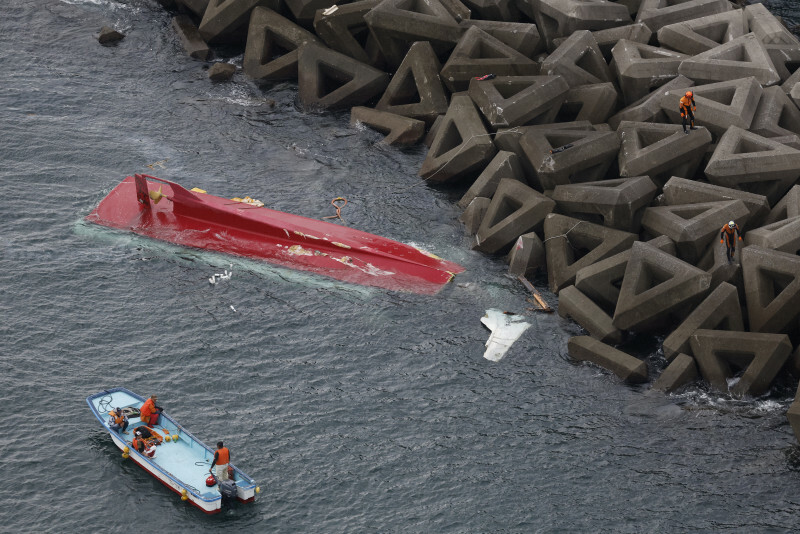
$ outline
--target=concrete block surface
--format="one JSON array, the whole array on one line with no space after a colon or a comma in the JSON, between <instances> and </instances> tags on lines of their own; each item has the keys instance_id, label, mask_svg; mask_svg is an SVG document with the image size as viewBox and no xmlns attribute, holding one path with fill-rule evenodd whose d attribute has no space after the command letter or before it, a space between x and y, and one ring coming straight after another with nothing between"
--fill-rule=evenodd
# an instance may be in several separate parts
<instances>
[{"instance_id":1,"label":"concrete block surface","mask_svg":"<svg viewBox=\"0 0 800 534\"><path fill-rule=\"evenodd\" d=\"M437 130L429 151L418 173L421 177L432 182L447 182L470 176L477 176L493 158L497 151L478 112L468 95L453 95L449 108Z\"/></svg>"},{"instance_id":2,"label":"concrete block surface","mask_svg":"<svg viewBox=\"0 0 800 534\"><path fill-rule=\"evenodd\" d=\"M703 299L710 289L711 276L694 266L643 242L636 242L632 246L613 319L614 326L624 330L642 331L663 329L667 325L672 314Z\"/></svg>"},{"instance_id":3,"label":"concrete block surface","mask_svg":"<svg viewBox=\"0 0 800 534\"><path fill-rule=\"evenodd\" d=\"M787 335L699 329L691 336L690 341L696 362L703 378L715 389L721 392L729 392L735 396L758 396L766 393L788 358L792 350L792 346ZM735 377L740 370L744 371L733 386L729 387L728 380Z\"/></svg>"},{"instance_id":4,"label":"concrete block surface","mask_svg":"<svg viewBox=\"0 0 800 534\"><path fill-rule=\"evenodd\" d=\"M544 225L545 244L548 268L548 278L551 291L556 293L562 288L574 283L577 272L581 269L630 248L636 239L635 234L609 228L578 219L552 213L545 218Z\"/></svg>"},{"instance_id":5,"label":"concrete block surface","mask_svg":"<svg viewBox=\"0 0 800 534\"><path fill-rule=\"evenodd\" d=\"M471 26L465 32L451 53L440 74L443 82L451 92L467 91L471 79L488 74L494 74L498 76L531 76L539 74L539 64L476 26Z\"/></svg>"},{"instance_id":6,"label":"concrete block surface","mask_svg":"<svg viewBox=\"0 0 800 534\"><path fill-rule=\"evenodd\" d=\"M439 61L430 43L426 42L415 42L411 46L407 54L397 69L382 96L376 105L376 109L393 113L424 121L428 126L432 126L437 117L446 113L449 105L447 95L439 75L441 68Z\"/></svg>"},{"instance_id":7,"label":"concrete block surface","mask_svg":"<svg viewBox=\"0 0 800 534\"><path fill-rule=\"evenodd\" d=\"M722 283L707 296L673 332L666 337L663 343L663 350L665 358L670 361L681 353L691 355L690 338L697 329L745 331L741 308L736 287L727 283Z\"/></svg>"},{"instance_id":8,"label":"concrete block surface","mask_svg":"<svg viewBox=\"0 0 800 534\"><path fill-rule=\"evenodd\" d=\"M534 231L541 230L544 219L555 207L556 202L517 180L505 178L500 180L490 205L476 234L476 243L474 249L491 254L500 252L512 245L520 235Z\"/></svg>"},{"instance_id":9,"label":"concrete block surface","mask_svg":"<svg viewBox=\"0 0 800 534\"><path fill-rule=\"evenodd\" d=\"M569 184L556 186L551 197L556 203L560 212L573 217L584 219L613 228L638 234L641 224L641 218L645 209L653 199L657 191L657 185L647 176L633 177L599 181L580 184Z\"/></svg>"},{"instance_id":10,"label":"concrete block surface","mask_svg":"<svg viewBox=\"0 0 800 534\"><path fill-rule=\"evenodd\" d=\"M796 183L800 173L800 151L732 125L720 139L704 173L711 183L731 188L735 188L766 196L772 206Z\"/></svg>"},{"instance_id":11,"label":"concrete block surface","mask_svg":"<svg viewBox=\"0 0 800 534\"><path fill-rule=\"evenodd\" d=\"M571 358L578 361L587 361L604 368L612 372L624 381L631 383L639 383L646 382L648 378L647 366L645 362L625 353L589 336L578 336L570 338L568 342L568 352Z\"/></svg>"},{"instance_id":12,"label":"concrete block surface","mask_svg":"<svg viewBox=\"0 0 800 534\"><path fill-rule=\"evenodd\" d=\"M750 330L754 332L789 333L796 336L800 324L800 256L763 248L755 245L743 247L741 260Z\"/></svg>"}]
</instances>

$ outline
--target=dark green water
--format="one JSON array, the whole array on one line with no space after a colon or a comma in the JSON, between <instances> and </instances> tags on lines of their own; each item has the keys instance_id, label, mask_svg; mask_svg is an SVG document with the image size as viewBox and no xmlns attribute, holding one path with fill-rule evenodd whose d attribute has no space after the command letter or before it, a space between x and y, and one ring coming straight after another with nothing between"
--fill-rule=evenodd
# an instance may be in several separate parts
<instances>
[{"instance_id":1,"label":"dark green water","mask_svg":"<svg viewBox=\"0 0 800 534\"><path fill-rule=\"evenodd\" d=\"M794 532L800 507L800 463L797 444L785 417L792 391L740 403L695 391L678 396L649 395L646 387L628 387L596 367L572 365L565 357L566 340L580 328L556 316L530 315L531 327L499 363L482 358L487 332L479 320L488 307L524 313L526 292L500 262L471 251L450 192L428 188L416 176L425 151L382 148L377 133L350 129L347 114L304 114L295 109L296 87L282 84L265 94L241 76L229 84L211 85L201 64L184 57L166 14L152 1L67 0L5 0L0 17L0 397L4 406L0 436L0 524L5 532L131 532L142 519L150 531L193 532L229 528L241 532ZM350 201L342 214L351 226L424 247L468 269L436 297L389 293L162 244L85 224L82 219L124 175L145 171L223 196L251 195L278 209L316 218L334 213L329 200L342 195ZM235 462L258 481L263 491L255 504L234 506L211 518L188 506L136 466L122 459L83 401L88 394L116 385L158 397L170 413L205 442L227 441ZM106 23L122 28L128 37L116 48L99 46L94 35ZM641 340L639 348L658 369L657 342ZM234 263L231 281L211 286L206 279Z\"/></svg>"}]
</instances>

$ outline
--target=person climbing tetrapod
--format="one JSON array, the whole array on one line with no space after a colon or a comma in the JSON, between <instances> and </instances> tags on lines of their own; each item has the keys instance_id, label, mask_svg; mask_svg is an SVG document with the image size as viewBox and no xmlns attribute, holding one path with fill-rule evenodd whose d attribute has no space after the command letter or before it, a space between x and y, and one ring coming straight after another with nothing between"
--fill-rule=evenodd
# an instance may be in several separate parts
<instances>
[{"instance_id":1,"label":"person climbing tetrapod","mask_svg":"<svg viewBox=\"0 0 800 534\"><path fill-rule=\"evenodd\" d=\"M738 240L742 241L742 234L740 229L736 223L732 220L722 227L720 243L725 243L726 247L726 253L729 264L735 256L736 244L736 234L738 234Z\"/></svg>"},{"instance_id":2,"label":"person climbing tetrapod","mask_svg":"<svg viewBox=\"0 0 800 534\"><path fill-rule=\"evenodd\" d=\"M694 112L696 109L696 105L694 100L692 91L687 91L684 96L680 99L680 103L679 107L682 120L683 132L688 135L687 122L688 122L691 130L697 129L694 124L695 117L694 116Z\"/></svg>"}]
</instances>

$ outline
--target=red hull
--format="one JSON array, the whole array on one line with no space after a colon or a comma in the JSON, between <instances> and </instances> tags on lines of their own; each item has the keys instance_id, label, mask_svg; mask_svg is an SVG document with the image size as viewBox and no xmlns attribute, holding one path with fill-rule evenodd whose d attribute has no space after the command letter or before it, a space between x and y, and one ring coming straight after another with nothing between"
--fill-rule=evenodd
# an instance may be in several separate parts
<instances>
[{"instance_id":1,"label":"red hull","mask_svg":"<svg viewBox=\"0 0 800 534\"><path fill-rule=\"evenodd\" d=\"M253 258L290 268L313 272L351 283L424 294L434 294L464 268L459 265L427 254L409 245L335 224L250 205L206 194L191 192L172 182L149 176L139 175L135 178L129 176L113 189L87 217L89 221L105 226L132 231L137 234L181 245ZM155 204L146 194L160 190L166 198ZM140 191L137 197L137 178L140 185Z\"/></svg>"}]
</instances>

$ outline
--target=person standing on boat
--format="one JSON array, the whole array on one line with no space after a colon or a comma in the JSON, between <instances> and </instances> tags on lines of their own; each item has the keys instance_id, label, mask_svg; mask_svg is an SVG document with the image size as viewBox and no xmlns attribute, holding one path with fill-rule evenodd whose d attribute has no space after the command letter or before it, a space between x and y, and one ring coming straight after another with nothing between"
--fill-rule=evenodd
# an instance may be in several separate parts
<instances>
[{"instance_id":1,"label":"person standing on boat","mask_svg":"<svg viewBox=\"0 0 800 534\"><path fill-rule=\"evenodd\" d=\"M223 441L219 441L217 444L217 449L214 455L214 459L209 470L211 473L216 465L217 478L224 481L229 479L228 474L228 466L230 459L230 454L228 448L224 447Z\"/></svg>"},{"instance_id":2,"label":"person standing on boat","mask_svg":"<svg viewBox=\"0 0 800 534\"><path fill-rule=\"evenodd\" d=\"M109 424L109 428L114 431L122 433L126 433L127 428L129 424L127 416L122 412L121 408L117 407L114 411L109 412L110 417Z\"/></svg>"},{"instance_id":3,"label":"person standing on boat","mask_svg":"<svg viewBox=\"0 0 800 534\"><path fill-rule=\"evenodd\" d=\"M142 422L152 427L157 424L163 409L155 404L158 399L157 395L151 395L144 403L140 410L140 418Z\"/></svg>"}]
</instances>

